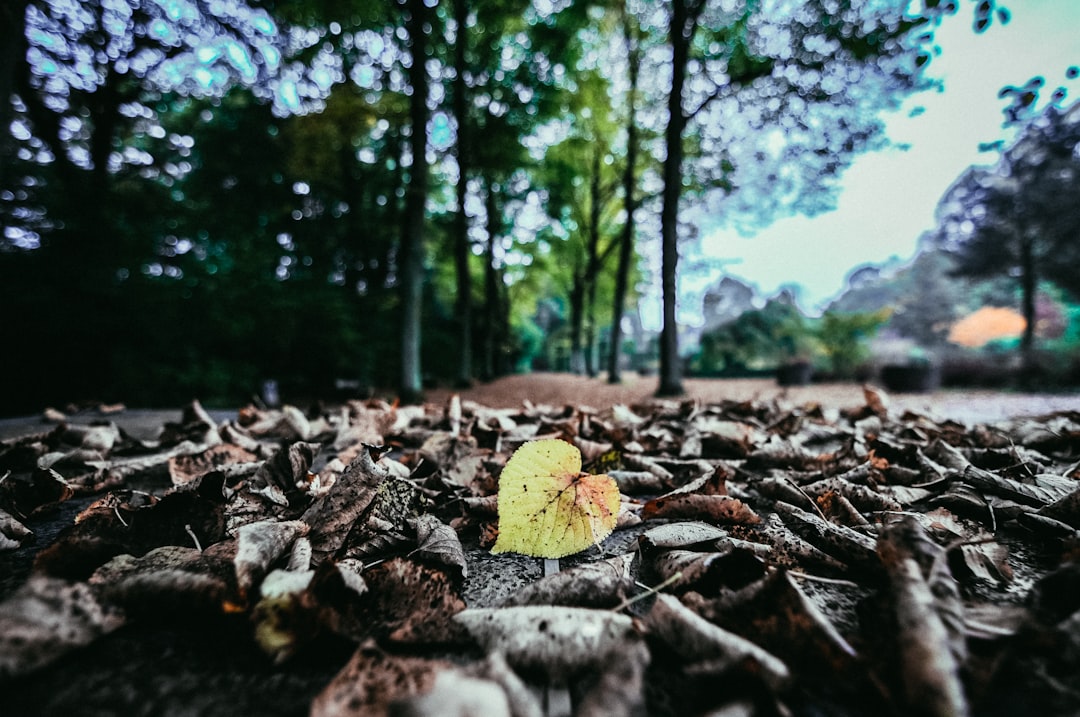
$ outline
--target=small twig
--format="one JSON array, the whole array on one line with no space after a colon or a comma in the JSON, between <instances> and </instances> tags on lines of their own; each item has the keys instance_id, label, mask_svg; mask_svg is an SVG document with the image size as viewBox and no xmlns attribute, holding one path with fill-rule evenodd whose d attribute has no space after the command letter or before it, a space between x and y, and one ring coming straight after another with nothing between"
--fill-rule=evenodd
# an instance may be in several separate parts
<instances>
[{"instance_id":1,"label":"small twig","mask_svg":"<svg viewBox=\"0 0 1080 717\"><path fill-rule=\"evenodd\" d=\"M187 533L192 539L194 543L196 548L200 552L204 551L198 538L192 529L190 524L185 524L184 528Z\"/></svg>"},{"instance_id":2,"label":"small twig","mask_svg":"<svg viewBox=\"0 0 1080 717\"><path fill-rule=\"evenodd\" d=\"M612 609L613 612L620 612L634 603L640 600L650 596L668 587L682 579L683 575L681 571L674 574L659 584L653 587L649 587L643 592L633 597L625 599L624 601Z\"/></svg>"},{"instance_id":3,"label":"small twig","mask_svg":"<svg viewBox=\"0 0 1080 717\"><path fill-rule=\"evenodd\" d=\"M831 578L813 575L793 570L787 570L788 574L794 577L801 578L810 581L846 587L859 588L859 584L845 579Z\"/></svg>"}]
</instances>

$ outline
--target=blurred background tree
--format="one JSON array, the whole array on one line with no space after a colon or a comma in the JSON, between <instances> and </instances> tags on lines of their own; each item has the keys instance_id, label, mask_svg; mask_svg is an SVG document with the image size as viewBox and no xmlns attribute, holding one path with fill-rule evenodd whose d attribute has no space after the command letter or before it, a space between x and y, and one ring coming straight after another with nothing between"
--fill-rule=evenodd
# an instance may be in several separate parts
<instances>
[{"instance_id":1,"label":"blurred background tree","mask_svg":"<svg viewBox=\"0 0 1080 717\"><path fill-rule=\"evenodd\" d=\"M973 167L952 185L939 206L940 232L935 239L937 246L953 254L958 275L982 278L1008 276L1015 279L1020 289L1022 314L1026 322L1020 346L1027 363L1031 362L1037 320L1036 311L1038 283L1047 278L1080 300L1080 240L1080 207L1075 198L1080 195L1080 162L1076 153L1080 143L1080 104L1066 111L1051 105L1026 125L1019 139L1004 151L995 167Z\"/></svg>"}]
</instances>

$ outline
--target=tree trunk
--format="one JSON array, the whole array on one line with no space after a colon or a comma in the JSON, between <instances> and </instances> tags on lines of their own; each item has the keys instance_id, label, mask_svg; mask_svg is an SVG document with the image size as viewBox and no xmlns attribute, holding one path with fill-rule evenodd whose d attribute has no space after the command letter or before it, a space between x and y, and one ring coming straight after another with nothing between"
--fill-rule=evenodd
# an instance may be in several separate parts
<instances>
[{"instance_id":1,"label":"tree trunk","mask_svg":"<svg viewBox=\"0 0 1080 717\"><path fill-rule=\"evenodd\" d=\"M466 213L467 189L470 155L468 141L469 126L468 121L465 74L467 69L467 27L468 5L466 0L454 0L453 10L456 27L454 54L455 76L453 82L453 98L452 107L457 127L457 144L458 184L456 189L457 207L453 228L457 294L455 306L459 337L457 382L458 387L468 387L472 381L472 281L469 265L470 246L468 233L469 227Z\"/></svg>"},{"instance_id":2,"label":"tree trunk","mask_svg":"<svg viewBox=\"0 0 1080 717\"><path fill-rule=\"evenodd\" d=\"M590 211L584 305L585 326L584 341L585 373L590 377L595 377L598 371L595 361L595 351L596 331L595 308L596 286L600 268L599 245L600 238L601 190L601 153L599 144L595 144L590 187Z\"/></svg>"},{"instance_id":3,"label":"tree trunk","mask_svg":"<svg viewBox=\"0 0 1080 717\"><path fill-rule=\"evenodd\" d=\"M1021 341L1021 349L1022 369L1025 375L1030 375L1035 368L1034 355L1034 333L1036 321L1036 304L1037 280L1034 253L1034 240L1029 236L1022 236L1020 250L1021 270L1021 291L1022 313L1026 322Z\"/></svg>"},{"instance_id":4,"label":"tree trunk","mask_svg":"<svg viewBox=\"0 0 1080 717\"><path fill-rule=\"evenodd\" d=\"M620 241L614 291L613 313L610 335L610 349L608 359L608 382L614 384L621 383L621 358L622 326L633 251L635 226L634 213L636 206L636 163L637 149L636 100L640 62L640 56L628 12L624 18L624 34L627 46L629 76L626 165L623 178L624 199L626 218Z\"/></svg>"},{"instance_id":5,"label":"tree trunk","mask_svg":"<svg viewBox=\"0 0 1080 717\"><path fill-rule=\"evenodd\" d=\"M660 340L660 373L657 396L674 396L683 394L676 319L678 240L678 207L681 191L681 169L683 153L682 136L686 121L682 106L682 97L690 42L693 34L688 24L687 0L674 0L669 28L669 36L672 49L672 83L668 101L669 118L665 131L666 154L662 172L663 179L661 225L663 325Z\"/></svg>"},{"instance_id":6,"label":"tree trunk","mask_svg":"<svg viewBox=\"0 0 1080 717\"><path fill-rule=\"evenodd\" d=\"M400 400L405 403L422 402L421 341L421 319L423 279L423 243L425 211L427 192L427 110L428 82L426 70L427 38L424 28L427 10L424 0L408 0L406 25L412 62L408 72L412 92L409 111L411 128L410 147L412 158L407 189L405 215L399 256L402 298L402 327Z\"/></svg>"},{"instance_id":7,"label":"tree trunk","mask_svg":"<svg viewBox=\"0 0 1080 717\"><path fill-rule=\"evenodd\" d=\"M501 230L497 194L498 188L490 177L486 182L486 194L485 198L487 239L485 250L485 293L483 347L483 380L490 380L496 377L499 363L496 355L500 341L498 328L500 313L499 277L496 265L495 246Z\"/></svg>"},{"instance_id":8,"label":"tree trunk","mask_svg":"<svg viewBox=\"0 0 1080 717\"><path fill-rule=\"evenodd\" d=\"M585 294L585 281L582 274L576 272L573 278L573 282L570 293L570 341L571 345L569 370L574 374L581 375L585 373L585 363L582 337Z\"/></svg>"}]
</instances>

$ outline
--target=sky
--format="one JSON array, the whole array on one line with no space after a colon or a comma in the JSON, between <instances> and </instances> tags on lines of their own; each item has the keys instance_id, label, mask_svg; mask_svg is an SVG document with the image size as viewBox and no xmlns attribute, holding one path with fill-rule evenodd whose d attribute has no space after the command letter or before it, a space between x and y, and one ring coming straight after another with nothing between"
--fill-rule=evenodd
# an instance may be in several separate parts
<instances>
[{"instance_id":1,"label":"sky","mask_svg":"<svg viewBox=\"0 0 1080 717\"><path fill-rule=\"evenodd\" d=\"M843 290L846 276L857 266L913 257L920 234L934 227L934 210L943 193L969 165L994 163L997 152L979 152L978 144L1012 136L1002 126L1006 102L996 97L1004 85L1022 85L1038 74L1047 79L1039 101L1044 102L1057 85L1069 89L1066 104L1080 97L1080 82L1065 80L1066 68L1080 64L1080 0L1000 0L1013 15L1008 25L997 24L978 36L971 28L972 2L962 2L959 14L944 21L935 36L942 53L930 62L930 76L944 80L943 92L927 91L908 98L898 112L887 115L886 132L894 143L911 145L905 152L896 147L859 156L845 173L836 210L813 218L797 217L782 219L748 239L729 229L705 234L701 247L708 257L726 262L725 273L754 285L763 296L774 295L784 284L800 284L799 302L805 310L818 311ZM691 322L700 309L700 287L687 286L680 310ZM920 106L926 110L913 118L912 110Z\"/></svg>"}]
</instances>

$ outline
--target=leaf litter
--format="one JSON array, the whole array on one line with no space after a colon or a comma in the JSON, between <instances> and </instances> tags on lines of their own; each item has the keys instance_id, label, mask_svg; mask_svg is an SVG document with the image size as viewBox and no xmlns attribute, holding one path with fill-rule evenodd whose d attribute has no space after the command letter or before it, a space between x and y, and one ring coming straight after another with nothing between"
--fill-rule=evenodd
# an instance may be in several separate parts
<instances>
[{"instance_id":1,"label":"leaf litter","mask_svg":"<svg viewBox=\"0 0 1080 717\"><path fill-rule=\"evenodd\" d=\"M582 406L493 409L454 398L446 406L400 407L374 400L311 410L246 408L220 425L195 401L151 441L133 439L113 423L70 425L0 443L0 562L5 574L0 612L0 677L15 713L153 714L180 709L202 714L422 715L793 714L1066 715L1080 710L1080 414L1075 411L975 426L892 410L883 392L867 387L864 404L839 412L778 402L662 402L597 410ZM502 511L530 490L554 490L556 510ZM548 575L528 552L560 558Z\"/></svg>"}]
</instances>

